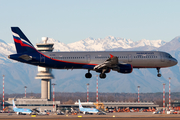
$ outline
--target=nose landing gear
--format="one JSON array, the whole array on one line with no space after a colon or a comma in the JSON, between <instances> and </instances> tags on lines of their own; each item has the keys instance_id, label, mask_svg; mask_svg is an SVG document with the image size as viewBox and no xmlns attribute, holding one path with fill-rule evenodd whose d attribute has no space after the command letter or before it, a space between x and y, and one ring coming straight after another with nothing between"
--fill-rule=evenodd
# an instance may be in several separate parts
<instances>
[{"instance_id":1,"label":"nose landing gear","mask_svg":"<svg viewBox=\"0 0 180 120\"><path fill-rule=\"evenodd\" d=\"M161 74L158 72L160 72L160 68L156 68L158 73L157 76L160 77L161 77Z\"/></svg>"}]
</instances>

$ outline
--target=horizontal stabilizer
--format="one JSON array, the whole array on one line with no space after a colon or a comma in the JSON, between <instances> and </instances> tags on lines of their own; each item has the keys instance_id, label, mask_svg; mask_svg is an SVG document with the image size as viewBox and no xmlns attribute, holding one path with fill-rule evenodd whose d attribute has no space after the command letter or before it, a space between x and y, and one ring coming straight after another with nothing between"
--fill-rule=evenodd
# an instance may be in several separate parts
<instances>
[{"instance_id":1,"label":"horizontal stabilizer","mask_svg":"<svg viewBox=\"0 0 180 120\"><path fill-rule=\"evenodd\" d=\"M22 59L23 59L27 61L28 61L32 60L32 56L31 56L24 54L26 55L22 55L18 57Z\"/></svg>"}]
</instances>

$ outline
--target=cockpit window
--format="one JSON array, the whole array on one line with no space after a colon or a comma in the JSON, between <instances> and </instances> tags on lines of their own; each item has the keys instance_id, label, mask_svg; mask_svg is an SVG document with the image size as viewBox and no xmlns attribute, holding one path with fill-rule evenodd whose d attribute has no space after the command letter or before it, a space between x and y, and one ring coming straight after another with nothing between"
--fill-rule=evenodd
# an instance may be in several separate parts
<instances>
[{"instance_id":1,"label":"cockpit window","mask_svg":"<svg viewBox=\"0 0 180 120\"><path fill-rule=\"evenodd\" d=\"M168 59L169 58L174 58L169 54L167 54Z\"/></svg>"},{"instance_id":2,"label":"cockpit window","mask_svg":"<svg viewBox=\"0 0 180 120\"><path fill-rule=\"evenodd\" d=\"M170 56L169 54L169 58L172 58L171 54Z\"/></svg>"}]
</instances>

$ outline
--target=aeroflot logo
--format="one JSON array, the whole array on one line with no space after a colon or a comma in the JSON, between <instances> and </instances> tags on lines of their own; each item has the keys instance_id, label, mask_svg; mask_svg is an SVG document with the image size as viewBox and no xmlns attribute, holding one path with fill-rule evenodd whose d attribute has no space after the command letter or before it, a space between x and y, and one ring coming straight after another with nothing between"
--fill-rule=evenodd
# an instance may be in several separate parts
<instances>
[{"instance_id":1,"label":"aeroflot logo","mask_svg":"<svg viewBox=\"0 0 180 120\"><path fill-rule=\"evenodd\" d=\"M13 32L12 33L13 35L21 40L23 43L33 47L30 43L23 39L17 34Z\"/></svg>"},{"instance_id":2,"label":"aeroflot logo","mask_svg":"<svg viewBox=\"0 0 180 120\"><path fill-rule=\"evenodd\" d=\"M154 52L136 52L136 54L154 54Z\"/></svg>"}]
</instances>

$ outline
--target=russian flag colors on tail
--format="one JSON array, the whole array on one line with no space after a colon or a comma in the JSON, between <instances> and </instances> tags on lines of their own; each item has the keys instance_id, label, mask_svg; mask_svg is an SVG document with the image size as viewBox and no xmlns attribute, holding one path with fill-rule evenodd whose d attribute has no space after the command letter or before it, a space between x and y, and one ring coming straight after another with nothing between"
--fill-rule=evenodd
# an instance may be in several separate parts
<instances>
[{"instance_id":1,"label":"russian flag colors on tail","mask_svg":"<svg viewBox=\"0 0 180 120\"><path fill-rule=\"evenodd\" d=\"M19 28L20 27L11 27L12 32L14 41L15 43L16 48L17 52L18 53L31 52L35 51L35 49L33 45L32 44L24 34Z\"/></svg>"}]
</instances>

